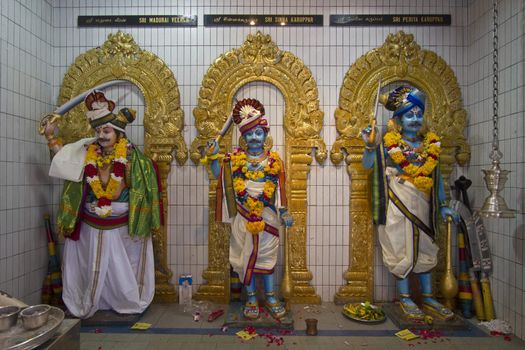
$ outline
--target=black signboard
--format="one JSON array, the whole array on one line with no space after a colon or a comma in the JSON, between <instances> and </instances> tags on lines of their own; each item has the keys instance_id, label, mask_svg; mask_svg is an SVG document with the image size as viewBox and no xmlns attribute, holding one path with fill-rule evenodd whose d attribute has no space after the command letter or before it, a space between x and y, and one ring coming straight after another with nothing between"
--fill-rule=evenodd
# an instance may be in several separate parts
<instances>
[{"instance_id":1,"label":"black signboard","mask_svg":"<svg viewBox=\"0 0 525 350\"><path fill-rule=\"evenodd\" d=\"M299 14L293 15L255 15L221 14L219 15L204 15L204 26L323 26L323 15L303 15Z\"/></svg>"},{"instance_id":2,"label":"black signboard","mask_svg":"<svg viewBox=\"0 0 525 350\"><path fill-rule=\"evenodd\" d=\"M78 27L188 27L188 26L192 27L197 26L197 16L167 15L132 15L130 16L78 16Z\"/></svg>"},{"instance_id":3,"label":"black signboard","mask_svg":"<svg viewBox=\"0 0 525 350\"><path fill-rule=\"evenodd\" d=\"M358 14L356 15L330 15L330 26L389 26L393 25L412 26L447 26L451 24L451 15L438 14L408 15L392 15L370 14Z\"/></svg>"}]
</instances>

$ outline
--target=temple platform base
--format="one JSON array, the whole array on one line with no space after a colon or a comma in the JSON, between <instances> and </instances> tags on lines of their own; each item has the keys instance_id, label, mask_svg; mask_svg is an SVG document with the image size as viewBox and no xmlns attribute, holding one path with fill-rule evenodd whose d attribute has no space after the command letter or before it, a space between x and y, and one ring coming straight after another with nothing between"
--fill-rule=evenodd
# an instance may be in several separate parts
<instances>
[{"instance_id":1,"label":"temple platform base","mask_svg":"<svg viewBox=\"0 0 525 350\"><path fill-rule=\"evenodd\" d=\"M114 327L118 326L125 327L129 326L130 327L139 321L147 310L142 313L138 314L120 314L115 312L111 310L100 310L95 313L91 318L81 320L81 327Z\"/></svg>"},{"instance_id":2,"label":"temple platform base","mask_svg":"<svg viewBox=\"0 0 525 350\"><path fill-rule=\"evenodd\" d=\"M244 328L250 326L257 328L288 329L294 329L294 324L292 311L290 311L281 319L277 320L272 317L265 308L261 308L260 311L259 318L254 320L245 318L243 314L243 307L244 303L240 302L232 302L229 306L224 324L225 326L237 328Z\"/></svg>"},{"instance_id":3,"label":"temple platform base","mask_svg":"<svg viewBox=\"0 0 525 350\"><path fill-rule=\"evenodd\" d=\"M473 326L467 322L464 318L456 314L452 319L444 321L433 316L433 324L427 324L422 321L417 322L413 320L409 320L402 311L398 304L394 303L386 303L381 306L388 318L400 329L415 329L417 330L422 329L445 330L453 330L457 331L462 330L469 330Z\"/></svg>"}]
</instances>

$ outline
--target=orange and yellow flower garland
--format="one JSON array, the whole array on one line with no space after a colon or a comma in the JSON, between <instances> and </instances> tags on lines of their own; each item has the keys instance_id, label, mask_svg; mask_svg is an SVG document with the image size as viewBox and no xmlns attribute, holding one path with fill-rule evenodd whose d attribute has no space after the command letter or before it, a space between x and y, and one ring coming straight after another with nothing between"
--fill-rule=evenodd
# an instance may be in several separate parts
<instances>
[{"instance_id":1,"label":"orange and yellow flower garland","mask_svg":"<svg viewBox=\"0 0 525 350\"><path fill-rule=\"evenodd\" d=\"M410 163L404 155L401 148L399 146L405 142L399 132L395 131L389 131L383 136L384 144L387 148L387 151L392 160L408 175L413 179L413 183L420 191L428 192L433 185L433 180L430 176L438 163L439 155L441 151L439 138L434 132L427 132L423 141L423 151L419 154L424 161L422 165L418 166Z\"/></svg>"},{"instance_id":2,"label":"orange and yellow flower garland","mask_svg":"<svg viewBox=\"0 0 525 350\"><path fill-rule=\"evenodd\" d=\"M85 166L84 170L86 175L86 179L98 200L95 209L95 213L101 217L106 217L112 214L111 204L111 200L119 188L124 175L127 159L128 140L122 137L115 146L114 151L114 155L111 156L113 168L110 174L110 179L104 191L102 184L98 175L98 166L105 163L100 151L100 147L97 143L89 145L85 161Z\"/></svg>"},{"instance_id":3,"label":"orange and yellow flower garland","mask_svg":"<svg viewBox=\"0 0 525 350\"><path fill-rule=\"evenodd\" d=\"M242 150L239 149L231 154L231 163L233 175L233 182L234 190L240 203L246 207L249 211L249 217L246 224L246 229L254 235L258 234L264 230L265 224L262 218L262 212L265 206L269 204L274 194L278 181L278 175L280 171L281 163L277 152L268 152L268 159L263 171L256 171L248 170L247 163L247 154ZM255 181L265 177L265 182L263 192L257 198L249 195L246 190L246 179Z\"/></svg>"}]
</instances>

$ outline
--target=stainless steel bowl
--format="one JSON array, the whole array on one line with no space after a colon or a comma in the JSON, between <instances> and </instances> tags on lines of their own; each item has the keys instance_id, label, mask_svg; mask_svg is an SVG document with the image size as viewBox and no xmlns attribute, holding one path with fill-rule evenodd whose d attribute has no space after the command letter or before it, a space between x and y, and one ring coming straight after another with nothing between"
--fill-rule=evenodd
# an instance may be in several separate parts
<instances>
[{"instance_id":1,"label":"stainless steel bowl","mask_svg":"<svg viewBox=\"0 0 525 350\"><path fill-rule=\"evenodd\" d=\"M18 315L21 309L20 307L16 306L2 306L4 307L0 307L0 332L5 331L16 325L18 319Z\"/></svg>"},{"instance_id":2,"label":"stainless steel bowl","mask_svg":"<svg viewBox=\"0 0 525 350\"><path fill-rule=\"evenodd\" d=\"M40 305L36 305L26 308L20 312L20 317L22 318L22 322L25 329L29 330L38 328L46 324L49 316L49 312L51 308L49 305L42 304Z\"/></svg>"}]
</instances>

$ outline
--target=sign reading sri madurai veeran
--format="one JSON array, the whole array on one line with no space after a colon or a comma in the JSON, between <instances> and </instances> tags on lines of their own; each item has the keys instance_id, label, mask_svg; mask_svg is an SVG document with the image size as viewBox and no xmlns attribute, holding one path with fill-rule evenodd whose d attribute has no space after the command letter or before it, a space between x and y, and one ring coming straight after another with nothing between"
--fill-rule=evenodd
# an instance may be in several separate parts
<instances>
[{"instance_id":1,"label":"sign reading sri madurai veeran","mask_svg":"<svg viewBox=\"0 0 525 350\"><path fill-rule=\"evenodd\" d=\"M78 27L193 27L197 26L197 16L169 15L133 15L129 16L78 16Z\"/></svg>"}]
</instances>

